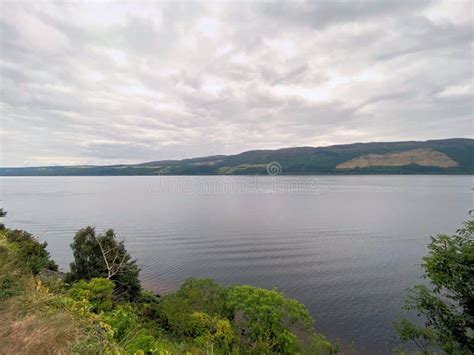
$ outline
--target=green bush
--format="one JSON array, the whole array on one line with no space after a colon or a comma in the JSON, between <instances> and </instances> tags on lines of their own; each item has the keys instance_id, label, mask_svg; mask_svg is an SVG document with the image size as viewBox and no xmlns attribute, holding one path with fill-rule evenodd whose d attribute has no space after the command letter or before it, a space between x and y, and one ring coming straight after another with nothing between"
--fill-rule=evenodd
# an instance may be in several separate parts
<instances>
[{"instance_id":1,"label":"green bush","mask_svg":"<svg viewBox=\"0 0 474 355\"><path fill-rule=\"evenodd\" d=\"M57 264L51 260L49 252L46 250L47 244L46 242L40 243L35 239L33 235L27 232L19 230L7 230L5 236L8 242L12 243L17 246L16 254L17 262L21 267L26 266L35 275L44 269L57 270L58 268Z\"/></svg>"},{"instance_id":2,"label":"green bush","mask_svg":"<svg viewBox=\"0 0 474 355\"><path fill-rule=\"evenodd\" d=\"M220 286L212 280L208 279L187 279L177 292L171 295L165 296L159 306L160 319L164 327L173 334L179 337L188 337L192 338L195 344L202 348L208 348L209 346L223 353L229 353L234 347L238 345L238 337L235 333L230 320L222 315L227 314L226 301L226 289Z\"/></svg>"},{"instance_id":3,"label":"green bush","mask_svg":"<svg viewBox=\"0 0 474 355\"><path fill-rule=\"evenodd\" d=\"M83 280L82 280L72 285L68 293L71 298L79 301L84 299L90 302L93 311L97 312L104 312L112 309L113 303L112 295L114 287L114 283L108 279L98 278L94 278L88 282Z\"/></svg>"},{"instance_id":4,"label":"green bush","mask_svg":"<svg viewBox=\"0 0 474 355\"><path fill-rule=\"evenodd\" d=\"M156 349L157 349L159 345L157 341L154 336L150 335L147 331L143 329L137 333L130 341L129 340L125 346L126 352L130 354L141 354L139 353L147 354L156 353Z\"/></svg>"},{"instance_id":5,"label":"green bush","mask_svg":"<svg viewBox=\"0 0 474 355\"><path fill-rule=\"evenodd\" d=\"M215 319L213 326L213 340L219 349L224 349L229 350L232 348L233 344L237 342L238 336L236 335L232 325L230 321L226 319Z\"/></svg>"},{"instance_id":6,"label":"green bush","mask_svg":"<svg viewBox=\"0 0 474 355\"><path fill-rule=\"evenodd\" d=\"M286 298L283 294L275 290L269 290L248 286L234 286L229 289L227 306L235 316L236 324L240 329L240 333L245 334L242 339L249 345L255 342L262 342L268 344L274 352L281 353L293 353L301 350L301 345L294 333L294 331L311 334L313 321L304 305L295 300Z\"/></svg>"},{"instance_id":7,"label":"green bush","mask_svg":"<svg viewBox=\"0 0 474 355\"><path fill-rule=\"evenodd\" d=\"M0 208L0 218L3 217L5 217L7 215L7 211L4 211L3 208ZM2 223L0 223L0 231L6 230L5 229L5 225Z\"/></svg>"},{"instance_id":8,"label":"green bush","mask_svg":"<svg viewBox=\"0 0 474 355\"><path fill-rule=\"evenodd\" d=\"M195 312L204 312L212 316L216 316L224 318L228 314L226 306L226 290L211 279L187 279L175 293L164 297L159 306L159 317L164 327L176 335L181 336L189 336L193 334L192 314Z\"/></svg>"},{"instance_id":9,"label":"green bush","mask_svg":"<svg viewBox=\"0 0 474 355\"><path fill-rule=\"evenodd\" d=\"M190 319L191 327L193 335L202 335L206 333L210 330L212 322L212 317L207 314L208 313L200 312L195 312L191 314Z\"/></svg>"},{"instance_id":10,"label":"green bush","mask_svg":"<svg viewBox=\"0 0 474 355\"><path fill-rule=\"evenodd\" d=\"M175 293L174 297L180 298L187 301L186 302L191 311L203 311L211 315L222 316L229 316L228 312L226 312L227 290L211 279L198 279L188 278Z\"/></svg>"},{"instance_id":11,"label":"green bush","mask_svg":"<svg viewBox=\"0 0 474 355\"><path fill-rule=\"evenodd\" d=\"M223 288L213 281L208 279L201 280L189 279L173 294L164 296L159 304L159 320L165 329L176 336L193 338L195 343L201 347L207 347L211 346L225 353L237 350L258 354L265 353L295 353L302 352L316 354L336 352L336 348L325 338L314 332L312 327L313 321L309 313L303 305L295 300L286 298L282 293L249 286L236 286L228 288Z\"/></svg>"},{"instance_id":12,"label":"green bush","mask_svg":"<svg viewBox=\"0 0 474 355\"><path fill-rule=\"evenodd\" d=\"M215 345L217 349L220 349L224 351L229 351L235 343L236 339L232 326L229 320L210 316L203 312L194 312L191 316L191 322L192 334L197 340L199 345L204 345L211 343Z\"/></svg>"},{"instance_id":13,"label":"green bush","mask_svg":"<svg viewBox=\"0 0 474 355\"><path fill-rule=\"evenodd\" d=\"M177 336L190 336L193 330L191 322L191 315L192 311L186 299L173 295L169 295L164 297L159 307L159 320L164 329Z\"/></svg>"},{"instance_id":14,"label":"green bush","mask_svg":"<svg viewBox=\"0 0 474 355\"><path fill-rule=\"evenodd\" d=\"M114 334L114 339L121 340L125 338L127 334L138 329L140 325L140 320L138 316L135 312L133 308L130 304L122 304L124 305L119 305L112 311L104 315L105 322L111 326Z\"/></svg>"},{"instance_id":15,"label":"green bush","mask_svg":"<svg viewBox=\"0 0 474 355\"><path fill-rule=\"evenodd\" d=\"M159 319L159 316L161 297L149 291L142 291L137 299L134 303L137 309L137 312L144 318L151 321L155 321Z\"/></svg>"},{"instance_id":16,"label":"green bush","mask_svg":"<svg viewBox=\"0 0 474 355\"><path fill-rule=\"evenodd\" d=\"M5 274L0 275L0 301L6 298L20 294L21 290L21 285L19 281L19 276L14 274L9 273L5 273Z\"/></svg>"}]
</instances>

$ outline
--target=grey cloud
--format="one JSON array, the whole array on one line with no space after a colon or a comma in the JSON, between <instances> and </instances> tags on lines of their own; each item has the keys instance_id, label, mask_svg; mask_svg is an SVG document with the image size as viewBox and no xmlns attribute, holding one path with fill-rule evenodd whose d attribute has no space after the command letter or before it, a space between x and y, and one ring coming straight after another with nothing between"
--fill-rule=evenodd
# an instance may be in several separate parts
<instances>
[{"instance_id":1,"label":"grey cloud","mask_svg":"<svg viewBox=\"0 0 474 355\"><path fill-rule=\"evenodd\" d=\"M472 25L457 16L469 3L428 1L344 2L301 1L297 2L228 3L184 2L115 3L104 8L100 2L76 3L2 3L0 18L0 68L1 162L3 166L77 163L100 164L137 162L239 152L248 149L344 143L360 141L443 138L457 136L472 136L473 92L472 44L473 38ZM430 10L442 15L439 20L426 14Z\"/></svg>"},{"instance_id":2,"label":"grey cloud","mask_svg":"<svg viewBox=\"0 0 474 355\"><path fill-rule=\"evenodd\" d=\"M273 1L266 3L262 6L262 12L267 14L292 23L296 26L307 25L315 28L322 29L327 26L348 22L364 21L376 17L386 17L401 16L418 11L422 8L428 5L431 1L420 0L416 1L403 0L397 1L388 0L390 1L299 1L289 2Z\"/></svg>"}]
</instances>

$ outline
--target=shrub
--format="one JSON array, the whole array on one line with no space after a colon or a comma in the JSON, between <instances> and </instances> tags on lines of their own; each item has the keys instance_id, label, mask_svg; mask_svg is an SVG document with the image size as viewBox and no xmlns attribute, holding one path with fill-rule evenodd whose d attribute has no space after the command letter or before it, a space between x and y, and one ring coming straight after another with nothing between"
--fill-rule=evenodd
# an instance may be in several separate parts
<instances>
[{"instance_id":1,"label":"shrub","mask_svg":"<svg viewBox=\"0 0 474 355\"><path fill-rule=\"evenodd\" d=\"M96 312L109 311L113 307L112 295L114 287L113 282L107 279L99 278L94 278L88 282L82 280L74 284L73 285L68 292L70 297L79 301L84 299L90 302L92 306L92 310Z\"/></svg>"},{"instance_id":2,"label":"shrub","mask_svg":"<svg viewBox=\"0 0 474 355\"><path fill-rule=\"evenodd\" d=\"M19 281L19 277L20 276L9 273L4 274L0 275L0 301L6 298L17 295L21 292L21 285Z\"/></svg>"},{"instance_id":3,"label":"shrub","mask_svg":"<svg viewBox=\"0 0 474 355\"><path fill-rule=\"evenodd\" d=\"M134 311L131 305L127 304L119 305L112 311L104 315L105 322L109 324L112 328L114 334L114 338L118 340L122 339L129 333L137 329L140 323L140 319Z\"/></svg>"},{"instance_id":4,"label":"shrub","mask_svg":"<svg viewBox=\"0 0 474 355\"><path fill-rule=\"evenodd\" d=\"M160 319L165 328L178 336L182 336L193 337L196 344L202 347L206 347L210 345L226 353L237 343L238 336L236 336L231 323L224 315L228 314L226 306L226 289L220 286L212 280L208 279L187 279L176 293L164 297L159 306Z\"/></svg>"},{"instance_id":5,"label":"shrub","mask_svg":"<svg viewBox=\"0 0 474 355\"><path fill-rule=\"evenodd\" d=\"M7 215L7 211L4 211L3 208L0 208L0 218L3 217L5 217ZM2 223L0 223L0 230L5 230L5 225Z\"/></svg>"},{"instance_id":6,"label":"shrub","mask_svg":"<svg viewBox=\"0 0 474 355\"><path fill-rule=\"evenodd\" d=\"M203 312L194 312L190 318L191 327L192 331L192 335L200 346L206 346L210 343L214 345L218 349L228 352L236 342L236 337L231 324L229 320L225 319L220 319L217 317L213 317Z\"/></svg>"},{"instance_id":7,"label":"shrub","mask_svg":"<svg viewBox=\"0 0 474 355\"><path fill-rule=\"evenodd\" d=\"M156 353L155 351L158 347L158 343L154 336L150 335L147 331L142 329L125 345L125 349L127 353L132 354L147 354Z\"/></svg>"},{"instance_id":8,"label":"shrub","mask_svg":"<svg viewBox=\"0 0 474 355\"><path fill-rule=\"evenodd\" d=\"M236 322L240 329L240 333L244 335L244 341L249 345L255 342L263 342L269 345L273 351L280 353L293 353L298 351L301 347L296 336L292 331L311 333L313 320L304 306L295 300L289 299L279 292L275 290L269 290L248 286L234 286L229 289L227 305L232 313L236 315Z\"/></svg>"},{"instance_id":9,"label":"shrub","mask_svg":"<svg viewBox=\"0 0 474 355\"><path fill-rule=\"evenodd\" d=\"M44 269L57 270L58 268L57 264L51 260L49 252L46 250L47 244L46 242L40 243L33 237L33 235L27 232L19 230L7 230L5 235L8 242L12 243L17 246L16 254L17 262L21 266L26 266L35 275Z\"/></svg>"},{"instance_id":10,"label":"shrub","mask_svg":"<svg viewBox=\"0 0 474 355\"><path fill-rule=\"evenodd\" d=\"M142 291L139 297L134 303L137 309L137 312L143 317L149 320L154 321L159 320L159 313L160 309L159 306L162 298L149 291Z\"/></svg>"},{"instance_id":11,"label":"shrub","mask_svg":"<svg viewBox=\"0 0 474 355\"><path fill-rule=\"evenodd\" d=\"M233 345L237 341L237 337L231 324L229 320L225 319L214 319L213 326L213 340L217 347L221 349L230 350Z\"/></svg>"},{"instance_id":12,"label":"shrub","mask_svg":"<svg viewBox=\"0 0 474 355\"><path fill-rule=\"evenodd\" d=\"M191 311L203 311L211 315L222 316L229 316L226 306L227 290L211 279L198 279L188 278L180 287L173 296L185 300L187 305Z\"/></svg>"},{"instance_id":13,"label":"shrub","mask_svg":"<svg viewBox=\"0 0 474 355\"><path fill-rule=\"evenodd\" d=\"M240 347L242 351L253 353L296 353L301 352L310 353L314 350L313 354L335 352L336 348L323 337L313 331L312 327L313 321L305 307L295 300L288 299L278 291L272 291L249 286L237 286L229 288L223 288L213 281L208 279L201 280L187 279L175 294L164 296L158 307L159 311L159 319L167 330L178 336L193 337L195 342L202 347L211 345L222 351L227 353ZM305 340L298 338L297 334Z\"/></svg>"},{"instance_id":14,"label":"shrub","mask_svg":"<svg viewBox=\"0 0 474 355\"><path fill-rule=\"evenodd\" d=\"M207 313L201 312L195 312L191 314L190 319L190 327L192 331L193 335L200 335L204 334L210 330L212 319Z\"/></svg>"},{"instance_id":15,"label":"shrub","mask_svg":"<svg viewBox=\"0 0 474 355\"><path fill-rule=\"evenodd\" d=\"M192 312L188 302L184 298L176 297L174 294L172 295L165 296L159 306L159 320L164 329L172 333L177 336L188 336L192 334L191 314Z\"/></svg>"},{"instance_id":16,"label":"shrub","mask_svg":"<svg viewBox=\"0 0 474 355\"><path fill-rule=\"evenodd\" d=\"M211 279L190 279L185 281L175 293L164 297L159 306L159 317L164 327L177 335L183 335L188 336L193 333L193 328L191 316L193 312L204 312L210 315L222 316L226 311L225 302L225 289L220 286Z\"/></svg>"}]
</instances>

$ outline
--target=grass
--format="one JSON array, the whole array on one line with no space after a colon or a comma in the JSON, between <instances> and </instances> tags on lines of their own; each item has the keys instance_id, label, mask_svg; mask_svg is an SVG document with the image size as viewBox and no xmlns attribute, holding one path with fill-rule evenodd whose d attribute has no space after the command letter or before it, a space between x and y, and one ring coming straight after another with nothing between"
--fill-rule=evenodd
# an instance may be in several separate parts
<instances>
[{"instance_id":1,"label":"grass","mask_svg":"<svg viewBox=\"0 0 474 355\"><path fill-rule=\"evenodd\" d=\"M34 277L31 273L19 267L16 258L17 246L8 242L5 237L5 231L0 231L0 354L62 354L71 353L75 343L79 343L85 339L93 337L101 341L94 343L95 354L101 348L96 346L101 343L108 345L107 339L95 329L93 320L77 316L64 300L64 296L59 293L51 292L48 286L44 284L41 277Z\"/></svg>"}]
</instances>

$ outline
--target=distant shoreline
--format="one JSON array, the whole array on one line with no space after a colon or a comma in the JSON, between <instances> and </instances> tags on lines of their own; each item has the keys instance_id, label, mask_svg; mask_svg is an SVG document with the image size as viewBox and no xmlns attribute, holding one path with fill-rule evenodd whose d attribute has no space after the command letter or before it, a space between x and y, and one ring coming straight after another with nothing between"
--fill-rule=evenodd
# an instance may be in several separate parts
<instances>
[{"instance_id":1,"label":"distant shoreline","mask_svg":"<svg viewBox=\"0 0 474 355\"><path fill-rule=\"evenodd\" d=\"M447 172L407 173L406 172L400 173L379 173L375 172L371 173L348 173L302 173L280 174L275 176L263 174L190 174L150 175L141 174L133 175L121 175L117 174L113 175L66 175L54 174L48 175L36 175L18 174L14 175L4 174L0 173L0 177L194 177L243 177L245 176L250 177L255 176L272 178L283 177L315 176L418 176L464 176L469 175L474 176L474 172L459 172L451 173Z\"/></svg>"},{"instance_id":2,"label":"distant shoreline","mask_svg":"<svg viewBox=\"0 0 474 355\"><path fill-rule=\"evenodd\" d=\"M86 165L19 167L0 167L0 176L237 176L318 175L429 175L474 174L474 139L454 138L453 139L418 141L358 143L323 147L295 147L272 150L253 150L234 155L214 155L189 159L152 161L139 164L93 165Z\"/></svg>"}]
</instances>

